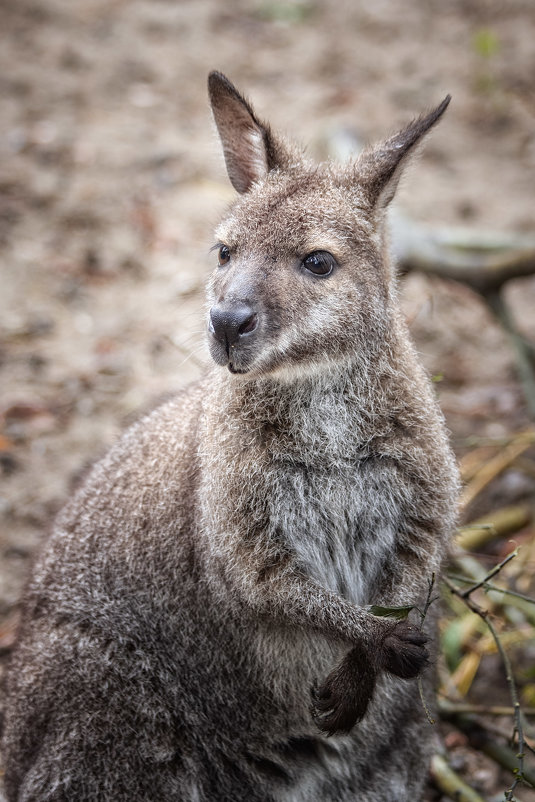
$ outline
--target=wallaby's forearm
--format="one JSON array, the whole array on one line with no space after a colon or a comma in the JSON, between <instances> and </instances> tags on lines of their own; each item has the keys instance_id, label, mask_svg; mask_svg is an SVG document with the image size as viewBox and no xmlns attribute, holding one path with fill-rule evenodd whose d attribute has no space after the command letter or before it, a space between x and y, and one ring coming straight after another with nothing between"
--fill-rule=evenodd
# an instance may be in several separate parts
<instances>
[{"instance_id":1,"label":"wallaby's forearm","mask_svg":"<svg viewBox=\"0 0 535 802\"><path fill-rule=\"evenodd\" d=\"M240 605L248 609L253 616L267 617L283 626L296 627L313 632L319 632L330 639L343 641L349 645L359 645L366 649L372 649L395 628L396 622L388 618L375 616L364 606L355 605L336 592L323 587L320 583L304 574L291 556L271 560L268 567L259 559L249 553L247 571L243 570L244 556L242 551L240 564L230 554L227 563L226 580L230 582ZM416 604L422 601L432 573L430 568L428 579L423 565L417 589L414 575L409 566L403 566L401 558L394 553L391 559L397 563L396 578L406 582L405 589L402 584L393 595L384 581L375 589L374 596L369 602L386 601L392 605L403 605Z\"/></svg>"},{"instance_id":2,"label":"wallaby's forearm","mask_svg":"<svg viewBox=\"0 0 535 802\"><path fill-rule=\"evenodd\" d=\"M266 615L286 626L294 626L321 633L332 639L339 639L350 644L358 642L368 645L378 636L389 628L364 608L353 604L335 592L325 589L314 580L307 577L295 569L287 569L277 576L272 576L267 580L248 583L247 587L241 586L242 600L258 615Z\"/></svg>"}]
</instances>

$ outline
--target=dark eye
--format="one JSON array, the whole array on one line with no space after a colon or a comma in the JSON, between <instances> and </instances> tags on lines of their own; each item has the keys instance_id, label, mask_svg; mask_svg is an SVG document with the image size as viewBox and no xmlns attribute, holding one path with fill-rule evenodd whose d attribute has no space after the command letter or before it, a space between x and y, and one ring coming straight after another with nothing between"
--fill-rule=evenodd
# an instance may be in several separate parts
<instances>
[{"instance_id":1,"label":"dark eye","mask_svg":"<svg viewBox=\"0 0 535 802\"><path fill-rule=\"evenodd\" d=\"M218 255L218 260L219 266L223 266L227 264L230 260L230 249L225 245L220 245Z\"/></svg>"},{"instance_id":2,"label":"dark eye","mask_svg":"<svg viewBox=\"0 0 535 802\"><path fill-rule=\"evenodd\" d=\"M332 272L337 263L332 254L326 251L314 251L304 258L302 263L304 268L309 272L317 276L327 277Z\"/></svg>"}]
</instances>

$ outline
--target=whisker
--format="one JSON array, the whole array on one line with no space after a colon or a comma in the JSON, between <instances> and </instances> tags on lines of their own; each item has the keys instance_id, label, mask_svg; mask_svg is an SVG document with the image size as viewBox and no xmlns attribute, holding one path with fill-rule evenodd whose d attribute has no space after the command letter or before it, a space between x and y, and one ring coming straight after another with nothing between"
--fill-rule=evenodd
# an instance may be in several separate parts
<instances>
[{"instance_id":1,"label":"whisker","mask_svg":"<svg viewBox=\"0 0 535 802\"><path fill-rule=\"evenodd\" d=\"M177 344L174 344L177 350L184 354L185 354L184 359L178 363L177 368L182 367L186 362L190 361L197 367L202 369L206 368L208 361L201 359L196 355L204 351L204 344L199 345L198 347L191 350L186 351L186 349L181 347Z\"/></svg>"}]
</instances>

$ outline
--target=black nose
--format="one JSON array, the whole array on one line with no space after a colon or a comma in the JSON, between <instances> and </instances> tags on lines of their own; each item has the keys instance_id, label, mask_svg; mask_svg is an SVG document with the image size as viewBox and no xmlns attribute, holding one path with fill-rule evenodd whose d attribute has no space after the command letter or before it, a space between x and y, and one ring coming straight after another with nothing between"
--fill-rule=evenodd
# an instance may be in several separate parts
<instances>
[{"instance_id":1,"label":"black nose","mask_svg":"<svg viewBox=\"0 0 535 802\"><path fill-rule=\"evenodd\" d=\"M223 302L214 306L210 311L210 330L217 340L227 348L237 344L241 338L254 332L258 324L258 316L248 304L242 302L238 303Z\"/></svg>"}]
</instances>

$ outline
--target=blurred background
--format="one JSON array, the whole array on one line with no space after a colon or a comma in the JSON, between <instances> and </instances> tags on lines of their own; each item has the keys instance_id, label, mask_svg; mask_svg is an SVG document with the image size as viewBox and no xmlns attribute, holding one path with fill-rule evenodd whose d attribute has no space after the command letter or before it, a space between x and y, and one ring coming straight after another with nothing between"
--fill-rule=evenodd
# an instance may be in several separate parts
<instances>
[{"instance_id":1,"label":"blurred background","mask_svg":"<svg viewBox=\"0 0 535 802\"><path fill-rule=\"evenodd\" d=\"M306 144L312 156L338 158L387 135L451 92L453 103L404 181L396 201L398 214L431 230L462 226L476 241L501 234L523 246L535 236L535 5L532 0L403 0L124 0L0 0L2 46L0 50L0 478L0 650L7 655L12 643L20 595L35 549L76 479L138 413L198 375L208 360L204 347L203 286L215 258L209 254L214 224L233 197L208 109L205 80L211 68L224 71L253 102L259 116ZM412 270L402 280L403 304L414 338L436 386L468 484L461 518L465 522L511 505L527 510L535 487L532 413L519 379L516 352L485 298L461 283ZM465 734L445 730L460 771L488 798L503 798L504 776L497 767L469 750ZM477 632L456 641L450 668L454 674L468 654L478 666L460 691L473 692L477 673L484 697L497 682L508 700L498 658L474 647ZM523 340L535 341L535 278L528 276L504 284L507 307ZM515 658L526 705L535 705L535 648L529 629ZM535 559L530 511L515 536L527 555L511 580L529 590ZM511 546L478 544L485 568L498 561ZM518 798L535 799L527 790Z\"/></svg>"}]
</instances>

